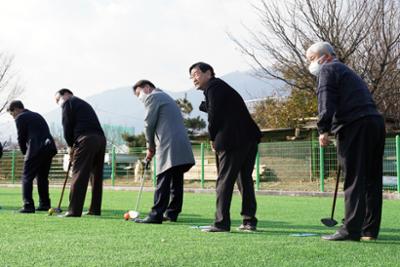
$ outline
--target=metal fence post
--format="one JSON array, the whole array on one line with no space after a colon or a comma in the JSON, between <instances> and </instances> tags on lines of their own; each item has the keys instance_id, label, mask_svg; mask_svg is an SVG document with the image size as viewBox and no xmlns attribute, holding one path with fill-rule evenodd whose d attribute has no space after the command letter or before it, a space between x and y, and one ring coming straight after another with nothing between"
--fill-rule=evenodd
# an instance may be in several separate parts
<instances>
[{"instance_id":1,"label":"metal fence post","mask_svg":"<svg viewBox=\"0 0 400 267\"><path fill-rule=\"evenodd\" d=\"M397 192L400 193L400 139L399 135L396 135L396 164L397 182Z\"/></svg>"},{"instance_id":2,"label":"metal fence post","mask_svg":"<svg viewBox=\"0 0 400 267\"><path fill-rule=\"evenodd\" d=\"M259 147L259 143L257 146L256 163L256 190L259 190L260 188L260 158Z\"/></svg>"},{"instance_id":3,"label":"metal fence post","mask_svg":"<svg viewBox=\"0 0 400 267\"><path fill-rule=\"evenodd\" d=\"M113 144L112 149L112 156L111 161L112 159L111 166L112 164L111 169L112 167L111 174L111 182L113 187L115 185L116 169L116 158L115 147Z\"/></svg>"},{"instance_id":4,"label":"metal fence post","mask_svg":"<svg viewBox=\"0 0 400 267\"><path fill-rule=\"evenodd\" d=\"M320 169L319 167L320 171L320 191L323 192L324 192L324 170L325 172L324 167L324 147L320 146Z\"/></svg>"},{"instance_id":5,"label":"metal fence post","mask_svg":"<svg viewBox=\"0 0 400 267\"><path fill-rule=\"evenodd\" d=\"M203 190L204 186L204 144L202 141L201 146L201 187Z\"/></svg>"},{"instance_id":6,"label":"metal fence post","mask_svg":"<svg viewBox=\"0 0 400 267\"><path fill-rule=\"evenodd\" d=\"M156 157L153 157L153 178L152 176L153 183L153 187L156 187L157 176L156 169Z\"/></svg>"},{"instance_id":7,"label":"metal fence post","mask_svg":"<svg viewBox=\"0 0 400 267\"><path fill-rule=\"evenodd\" d=\"M12 157L11 172L12 183L14 184L15 182L15 172L16 164L15 162L16 154L15 150L12 150Z\"/></svg>"}]
</instances>

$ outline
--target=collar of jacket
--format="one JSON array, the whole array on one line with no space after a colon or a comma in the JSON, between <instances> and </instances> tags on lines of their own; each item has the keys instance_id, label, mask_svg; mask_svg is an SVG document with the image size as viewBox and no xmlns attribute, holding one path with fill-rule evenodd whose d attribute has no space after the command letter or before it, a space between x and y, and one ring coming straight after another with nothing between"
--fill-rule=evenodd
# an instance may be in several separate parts
<instances>
[{"instance_id":1,"label":"collar of jacket","mask_svg":"<svg viewBox=\"0 0 400 267\"><path fill-rule=\"evenodd\" d=\"M216 81L218 78L214 77L212 77L207 83L207 84L204 89L203 91L204 95L206 95L208 90L212 83Z\"/></svg>"},{"instance_id":2,"label":"collar of jacket","mask_svg":"<svg viewBox=\"0 0 400 267\"><path fill-rule=\"evenodd\" d=\"M28 109L24 109L20 112L22 113L20 113L15 117L15 121L17 119L23 114L27 112L29 112L29 110Z\"/></svg>"}]
</instances>

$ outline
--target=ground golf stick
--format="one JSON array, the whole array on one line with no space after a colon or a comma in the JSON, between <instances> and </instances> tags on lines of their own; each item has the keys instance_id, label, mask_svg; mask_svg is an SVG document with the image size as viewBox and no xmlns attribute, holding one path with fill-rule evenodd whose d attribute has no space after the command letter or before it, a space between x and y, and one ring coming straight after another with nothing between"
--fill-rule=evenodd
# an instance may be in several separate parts
<instances>
[{"instance_id":1,"label":"ground golf stick","mask_svg":"<svg viewBox=\"0 0 400 267\"><path fill-rule=\"evenodd\" d=\"M57 208L53 209L52 207L48 212L50 216L51 215L54 213L60 213L62 212L61 207L61 205L65 189L69 174L72 164L72 156L69 161L67 170L65 178L63 185L61 194Z\"/></svg>"},{"instance_id":2,"label":"ground golf stick","mask_svg":"<svg viewBox=\"0 0 400 267\"><path fill-rule=\"evenodd\" d=\"M142 172L141 183L137 199L136 204L135 210L133 211L129 211L129 218L131 219L135 219L139 217L140 213L138 210L140 203L143 189L144 185L145 177L145 171L148 169L150 161L147 160L147 158L144 162L143 170Z\"/></svg>"},{"instance_id":3,"label":"ground golf stick","mask_svg":"<svg viewBox=\"0 0 400 267\"><path fill-rule=\"evenodd\" d=\"M334 193L332 209L331 216L330 218L325 218L321 219L321 221L324 225L328 227L332 227L336 225L338 221L334 220L334 214L336 203L338 189L341 170L341 168L339 164L338 168L336 180L336 184Z\"/></svg>"}]
</instances>

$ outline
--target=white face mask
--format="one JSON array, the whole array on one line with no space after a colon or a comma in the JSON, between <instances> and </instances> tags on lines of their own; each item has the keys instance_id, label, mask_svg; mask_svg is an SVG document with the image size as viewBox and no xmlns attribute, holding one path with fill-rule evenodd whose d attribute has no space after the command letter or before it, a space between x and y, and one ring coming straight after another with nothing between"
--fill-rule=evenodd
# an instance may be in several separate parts
<instances>
[{"instance_id":1,"label":"white face mask","mask_svg":"<svg viewBox=\"0 0 400 267\"><path fill-rule=\"evenodd\" d=\"M139 94L138 98L143 104L145 102L147 95L147 94L142 91L144 90L141 90Z\"/></svg>"},{"instance_id":2,"label":"white face mask","mask_svg":"<svg viewBox=\"0 0 400 267\"><path fill-rule=\"evenodd\" d=\"M61 108L65 102L66 101L62 98L60 98L58 102L58 104Z\"/></svg>"},{"instance_id":3,"label":"white face mask","mask_svg":"<svg viewBox=\"0 0 400 267\"><path fill-rule=\"evenodd\" d=\"M325 56L321 56L321 57L316 60L317 61L312 62L309 66L309 72L315 76L318 76L320 72L321 68L324 63L320 64L319 61Z\"/></svg>"}]
</instances>

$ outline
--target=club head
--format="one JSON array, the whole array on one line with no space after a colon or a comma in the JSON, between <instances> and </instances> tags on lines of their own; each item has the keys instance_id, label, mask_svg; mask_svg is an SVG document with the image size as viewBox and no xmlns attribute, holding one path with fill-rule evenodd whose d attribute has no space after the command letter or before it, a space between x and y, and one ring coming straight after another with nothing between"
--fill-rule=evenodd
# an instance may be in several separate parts
<instances>
[{"instance_id":1,"label":"club head","mask_svg":"<svg viewBox=\"0 0 400 267\"><path fill-rule=\"evenodd\" d=\"M331 218L325 218L321 219L322 224L323 224L328 227L332 227L336 225L337 225L337 221Z\"/></svg>"},{"instance_id":2,"label":"club head","mask_svg":"<svg viewBox=\"0 0 400 267\"><path fill-rule=\"evenodd\" d=\"M60 214L62 212L61 208L50 208L48 211L48 215L51 216L54 214Z\"/></svg>"},{"instance_id":3,"label":"club head","mask_svg":"<svg viewBox=\"0 0 400 267\"><path fill-rule=\"evenodd\" d=\"M133 220L139 217L140 213L137 211L129 211L128 213L131 220Z\"/></svg>"},{"instance_id":4,"label":"club head","mask_svg":"<svg viewBox=\"0 0 400 267\"><path fill-rule=\"evenodd\" d=\"M55 213L55 209L54 208L50 208L48 211L48 215L51 216Z\"/></svg>"}]
</instances>

